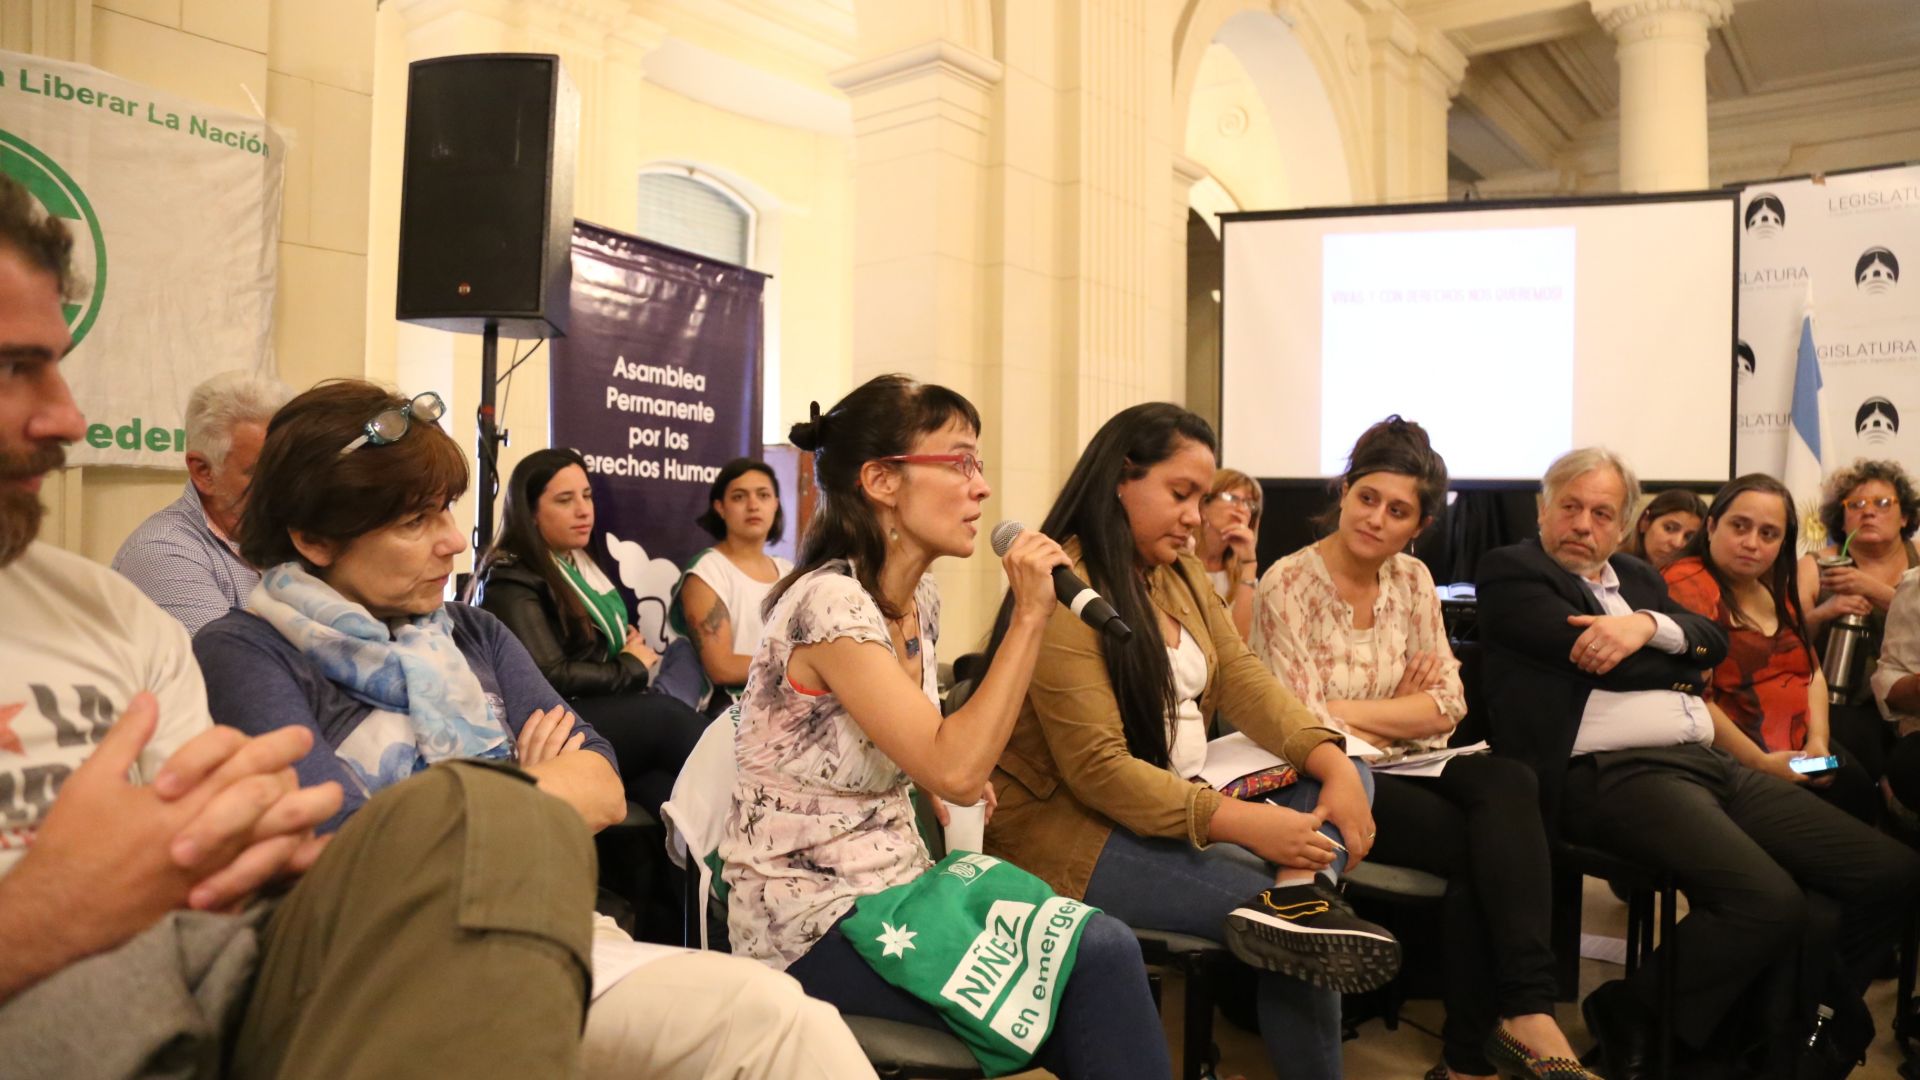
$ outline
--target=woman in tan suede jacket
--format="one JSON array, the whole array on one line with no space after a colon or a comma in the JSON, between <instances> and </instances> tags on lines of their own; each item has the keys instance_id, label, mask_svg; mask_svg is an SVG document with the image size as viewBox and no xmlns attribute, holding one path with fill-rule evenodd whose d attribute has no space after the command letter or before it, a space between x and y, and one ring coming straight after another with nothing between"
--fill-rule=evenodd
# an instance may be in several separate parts
<instances>
[{"instance_id":1,"label":"woman in tan suede jacket","mask_svg":"<svg viewBox=\"0 0 1920 1080\"><path fill-rule=\"evenodd\" d=\"M1126 641L1098 634L1063 607L1051 615L1025 702L994 776L998 805L987 826L986 850L1034 872L1063 894L1084 899L1137 928L1181 932L1225 942L1244 961L1264 971L1257 994L1261 1031L1276 1069L1293 1078L1340 1075L1339 993L1381 985L1398 970L1399 946L1384 930L1355 918L1332 887L1332 875L1364 856L1373 839L1369 777L1346 757L1342 737L1316 719L1247 649L1197 559L1185 552L1215 469L1214 436L1206 421L1176 405L1153 403L1128 408L1109 421L1090 442L1041 529L1064 545L1081 576L1110 601L1133 632ZM1298 771L1298 780L1254 802L1228 797L1196 779L1206 756L1206 719L1218 712Z\"/></svg>"}]
</instances>

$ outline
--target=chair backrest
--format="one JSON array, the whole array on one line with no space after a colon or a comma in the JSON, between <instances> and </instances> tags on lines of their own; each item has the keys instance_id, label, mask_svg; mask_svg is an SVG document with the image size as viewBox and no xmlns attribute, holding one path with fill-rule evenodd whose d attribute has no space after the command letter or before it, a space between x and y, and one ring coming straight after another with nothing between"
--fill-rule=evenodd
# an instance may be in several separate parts
<instances>
[{"instance_id":1,"label":"chair backrest","mask_svg":"<svg viewBox=\"0 0 1920 1080\"><path fill-rule=\"evenodd\" d=\"M1461 666L1459 671L1468 712L1449 740L1451 745L1462 746L1492 738L1483 683L1484 650L1481 642L1474 640L1463 641L1456 640L1449 643Z\"/></svg>"},{"instance_id":2,"label":"chair backrest","mask_svg":"<svg viewBox=\"0 0 1920 1080\"><path fill-rule=\"evenodd\" d=\"M737 702L709 725L682 767L669 800L662 805L660 815L665 825L667 850L674 863L698 877L697 910L704 911L714 891L714 877L717 871L717 851L731 807L736 770L733 741L741 709ZM707 948L709 937L706 919L700 919L700 948Z\"/></svg>"}]
</instances>

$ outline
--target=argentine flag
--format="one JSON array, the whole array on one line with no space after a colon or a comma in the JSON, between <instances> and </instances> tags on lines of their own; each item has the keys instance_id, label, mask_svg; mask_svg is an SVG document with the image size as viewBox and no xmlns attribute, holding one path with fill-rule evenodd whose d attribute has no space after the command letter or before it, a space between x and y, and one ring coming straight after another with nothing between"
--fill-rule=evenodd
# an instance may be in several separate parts
<instances>
[{"instance_id":1,"label":"argentine flag","mask_svg":"<svg viewBox=\"0 0 1920 1080\"><path fill-rule=\"evenodd\" d=\"M1793 493L1799 512L1802 545L1808 550L1817 550L1825 545L1826 537L1814 535L1820 530L1818 513L1824 464L1823 460L1825 403L1821 370L1814 342L1812 322L1812 302L1809 294L1800 329L1792 395L1788 441L1783 483Z\"/></svg>"}]
</instances>

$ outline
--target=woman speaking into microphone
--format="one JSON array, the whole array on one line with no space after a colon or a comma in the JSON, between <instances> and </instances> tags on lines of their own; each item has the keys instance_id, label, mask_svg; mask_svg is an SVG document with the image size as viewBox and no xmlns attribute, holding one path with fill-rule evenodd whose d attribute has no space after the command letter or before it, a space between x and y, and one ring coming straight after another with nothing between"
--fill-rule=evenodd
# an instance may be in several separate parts
<instances>
[{"instance_id":1,"label":"woman speaking into microphone","mask_svg":"<svg viewBox=\"0 0 1920 1080\"><path fill-rule=\"evenodd\" d=\"M1398 971L1399 945L1385 930L1355 918L1332 887L1331 876L1365 855L1375 835L1366 776L1347 758L1341 734L1323 725L1249 652L1198 557L1187 552L1215 473L1215 439L1207 421L1174 404L1152 403L1127 408L1107 422L1088 444L1040 530L1062 544L1080 577L1110 602L1131 634L1100 633L1062 607L1048 619L1027 698L993 779L999 805L986 830L986 849L1036 873L1063 895L1082 898L1133 926L1224 940L1240 959L1261 970L1257 1006L1261 1032L1276 1071L1293 1078L1326 1078L1340 1075L1339 994L1378 987ZM1286 764L1268 775L1272 791L1242 800L1196 780L1207 758L1207 724L1217 711ZM1017 586L1003 603L988 656L994 667L1027 655Z\"/></svg>"},{"instance_id":2,"label":"woman speaking into microphone","mask_svg":"<svg viewBox=\"0 0 1920 1080\"><path fill-rule=\"evenodd\" d=\"M1171 1067L1136 942L1126 927L1076 901L1053 896L1033 875L975 852L950 852L937 873L916 829L909 782L947 802L971 804L990 794L988 778L1014 724L1056 596L1050 570L1067 562L1058 544L1036 532L1017 537L1003 559L1012 592L1002 650L967 704L943 718L935 697L940 596L928 569L938 558L972 555L988 488L978 454L980 419L973 405L952 390L893 375L874 378L791 431L792 444L813 453L821 500L803 538L797 568L775 585L767 601L766 632L750 663L735 742L738 774L722 846L733 950L785 970L811 995L849 1014L953 1029L993 1076L1037 1065L1066 1080L1169 1074ZM976 971L969 944L988 938L996 951L993 971ZM1023 971L1020 993L1002 993L995 972ZM1021 923L1013 934L988 935L989 910L997 927Z\"/></svg>"}]
</instances>

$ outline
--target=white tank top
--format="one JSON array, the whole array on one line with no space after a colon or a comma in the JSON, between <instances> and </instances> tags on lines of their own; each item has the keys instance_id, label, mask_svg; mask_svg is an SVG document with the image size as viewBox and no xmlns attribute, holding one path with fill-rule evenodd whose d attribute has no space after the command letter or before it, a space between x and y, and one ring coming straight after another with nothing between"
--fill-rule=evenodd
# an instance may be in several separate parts
<instances>
[{"instance_id":1,"label":"white tank top","mask_svg":"<svg viewBox=\"0 0 1920 1080\"><path fill-rule=\"evenodd\" d=\"M1207 753L1206 723L1196 700L1206 689L1207 673L1205 652L1182 627L1177 645L1167 648L1177 701L1174 713L1169 722L1169 766L1180 778L1191 779L1198 775L1205 764Z\"/></svg>"},{"instance_id":2,"label":"white tank top","mask_svg":"<svg viewBox=\"0 0 1920 1080\"><path fill-rule=\"evenodd\" d=\"M772 587L772 582L758 582L736 566L719 550L708 550L687 572L703 581L726 606L733 631L733 652L753 657L764 637L762 605ZM790 562L777 556L769 556L777 567L779 578L793 570Z\"/></svg>"}]
</instances>

